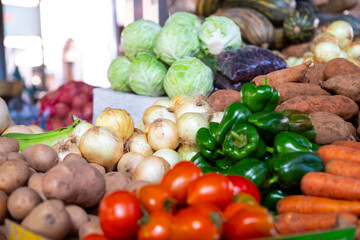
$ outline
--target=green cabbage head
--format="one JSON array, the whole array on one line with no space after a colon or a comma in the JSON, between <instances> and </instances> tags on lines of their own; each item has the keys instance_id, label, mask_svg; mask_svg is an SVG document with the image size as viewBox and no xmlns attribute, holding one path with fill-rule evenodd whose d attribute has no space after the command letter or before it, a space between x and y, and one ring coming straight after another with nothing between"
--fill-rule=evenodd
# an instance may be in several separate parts
<instances>
[{"instance_id":1,"label":"green cabbage head","mask_svg":"<svg viewBox=\"0 0 360 240\"><path fill-rule=\"evenodd\" d=\"M194 14L187 12L176 12L171 15L170 15L168 19L166 20L165 25L174 24L172 23L181 24L190 25L194 27L198 30L201 28L201 19L197 16Z\"/></svg>"},{"instance_id":2,"label":"green cabbage head","mask_svg":"<svg viewBox=\"0 0 360 240\"><path fill-rule=\"evenodd\" d=\"M169 98L173 98L175 96L184 94L185 95L193 96L198 94L202 94L208 97L213 90L213 74L210 68L203 63L200 59L193 57L185 57L182 59L178 60L171 65L169 69L164 80L164 85L165 91Z\"/></svg>"},{"instance_id":3,"label":"green cabbage head","mask_svg":"<svg viewBox=\"0 0 360 240\"><path fill-rule=\"evenodd\" d=\"M112 61L108 68L107 75L109 81L112 87L115 91L128 92L132 91L131 90L129 83L129 76L131 63L129 59L125 56L119 56Z\"/></svg>"}]
</instances>

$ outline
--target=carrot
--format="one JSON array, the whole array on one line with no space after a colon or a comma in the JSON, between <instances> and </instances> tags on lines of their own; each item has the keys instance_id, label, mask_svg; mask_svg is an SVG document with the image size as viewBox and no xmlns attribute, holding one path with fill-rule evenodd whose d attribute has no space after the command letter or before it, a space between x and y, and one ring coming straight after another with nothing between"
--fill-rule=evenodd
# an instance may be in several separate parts
<instances>
[{"instance_id":1,"label":"carrot","mask_svg":"<svg viewBox=\"0 0 360 240\"><path fill-rule=\"evenodd\" d=\"M360 149L360 142L348 141L336 141L330 144L332 145L341 146L353 148L358 149Z\"/></svg>"},{"instance_id":2,"label":"carrot","mask_svg":"<svg viewBox=\"0 0 360 240\"><path fill-rule=\"evenodd\" d=\"M353 201L341 200L326 198L309 196L301 195L291 195L293 196L288 196L281 199L277 204L277 213L279 214L287 212L310 213L319 213L340 212L350 212L360 217L360 201Z\"/></svg>"},{"instance_id":3,"label":"carrot","mask_svg":"<svg viewBox=\"0 0 360 240\"><path fill-rule=\"evenodd\" d=\"M341 159L350 161L360 163L360 149L356 149L342 146L332 145L325 145L323 146L322 146L318 149L317 154L323 159L324 163L328 162L332 159Z\"/></svg>"},{"instance_id":4,"label":"carrot","mask_svg":"<svg viewBox=\"0 0 360 240\"><path fill-rule=\"evenodd\" d=\"M303 194L312 196L332 198L336 199L353 200L360 200L360 180L348 177L341 176L335 175L329 173L315 172L309 172L302 177L301 184L301 189Z\"/></svg>"},{"instance_id":5,"label":"carrot","mask_svg":"<svg viewBox=\"0 0 360 240\"><path fill-rule=\"evenodd\" d=\"M283 213L276 216L276 221L274 221L274 225L278 233L282 234L286 234L303 232L321 230L327 230L332 229L335 227L338 217L342 217L351 222L355 224L357 221L357 216L351 213L346 212L340 213L316 213L312 214L296 213L291 212L289 213Z\"/></svg>"},{"instance_id":6,"label":"carrot","mask_svg":"<svg viewBox=\"0 0 360 240\"><path fill-rule=\"evenodd\" d=\"M357 163L345 160L339 159L331 159L325 166L325 172L330 173L336 175L354 178L360 179L360 163Z\"/></svg>"},{"instance_id":7,"label":"carrot","mask_svg":"<svg viewBox=\"0 0 360 240\"><path fill-rule=\"evenodd\" d=\"M303 79L309 67L312 63L312 61L308 61L299 65L292 67L275 71L268 74L267 75L260 75L256 77L251 81L254 82L256 86L262 85L264 81L265 76L267 77L267 85L272 86L270 87L275 87L275 85L287 82L301 82Z\"/></svg>"}]
</instances>

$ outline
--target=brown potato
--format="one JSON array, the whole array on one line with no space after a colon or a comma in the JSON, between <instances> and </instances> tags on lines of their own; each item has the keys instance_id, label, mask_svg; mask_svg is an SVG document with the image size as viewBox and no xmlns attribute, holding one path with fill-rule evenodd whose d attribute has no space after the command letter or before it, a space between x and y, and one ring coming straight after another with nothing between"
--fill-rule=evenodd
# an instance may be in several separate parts
<instances>
[{"instance_id":1,"label":"brown potato","mask_svg":"<svg viewBox=\"0 0 360 240\"><path fill-rule=\"evenodd\" d=\"M8 158L6 154L1 152L0 153L0 165L6 161L8 160Z\"/></svg>"},{"instance_id":2,"label":"brown potato","mask_svg":"<svg viewBox=\"0 0 360 240\"><path fill-rule=\"evenodd\" d=\"M81 161L69 159L71 160L65 160L45 173L45 176L42 183L42 189L46 197L50 199L54 198L62 200L67 204L73 203L85 207L90 207L96 205L102 198L105 192L105 183L104 176L96 169L87 163Z\"/></svg>"},{"instance_id":3,"label":"brown potato","mask_svg":"<svg viewBox=\"0 0 360 240\"><path fill-rule=\"evenodd\" d=\"M107 173L106 172L106 169L102 166L100 164L94 163L89 163L90 165L98 170L103 174Z\"/></svg>"},{"instance_id":4,"label":"brown potato","mask_svg":"<svg viewBox=\"0 0 360 240\"><path fill-rule=\"evenodd\" d=\"M79 206L75 205L67 205L65 208L66 210L70 216L71 220L71 224L68 236L73 236L77 235L79 230L81 226L90 221L88 215L84 209Z\"/></svg>"},{"instance_id":5,"label":"brown potato","mask_svg":"<svg viewBox=\"0 0 360 240\"><path fill-rule=\"evenodd\" d=\"M0 190L4 191L8 195L16 189L26 184L30 176L30 172L29 167L27 163L21 160L9 160L0 165Z\"/></svg>"},{"instance_id":6,"label":"brown potato","mask_svg":"<svg viewBox=\"0 0 360 240\"><path fill-rule=\"evenodd\" d=\"M5 137L1 137L0 140L0 152L5 153L14 152L18 152L19 150L19 143L15 138Z\"/></svg>"},{"instance_id":7,"label":"brown potato","mask_svg":"<svg viewBox=\"0 0 360 240\"><path fill-rule=\"evenodd\" d=\"M106 192L107 194L114 191L119 190L124 190L130 181L128 177L127 177L123 174L119 172L109 172L104 175L104 176L106 188Z\"/></svg>"},{"instance_id":8,"label":"brown potato","mask_svg":"<svg viewBox=\"0 0 360 240\"><path fill-rule=\"evenodd\" d=\"M11 153L6 153L6 157L7 155L8 160L16 159L26 161L25 157L20 153L18 152L9 152Z\"/></svg>"},{"instance_id":9,"label":"brown potato","mask_svg":"<svg viewBox=\"0 0 360 240\"><path fill-rule=\"evenodd\" d=\"M21 224L24 227L35 233L54 240L63 239L67 234L70 228L71 222L70 217L68 213L65 209L65 205L61 200L51 200L45 201L36 206L24 219Z\"/></svg>"},{"instance_id":10,"label":"brown potato","mask_svg":"<svg viewBox=\"0 0 360 240\"><path fill-rule=\"evenodd\" d=\"M42 190L42 182L45 175L44 173L35 173L29 178L28 183L28 187L36 191L43 201L47 200L47 199L44 194Z\"/></svg>"},{"instance_id":11,"label":"brown potato","mask_svg":"<svg viewBox=\"0 0 360 240\"><path fill-rule=\"evenodd\" d=\"M56 165L58 161L58 156L55 150L51 147L47 145L43 144L35 144L37 145L32 145L27 147L22 151L22 155L24 156L26 160L32 168L39 172L45 172Z\"/></svg>"},{"instance_id":12,"label":"brown potato","mask_svg":"<svg viewBox=\"0 0 360 240\"><path fill-rule=\"evenodd\" d=\"M63 161L71 159L82 161L82 162L87 163L86 159L85 159L81 156L78 154L74 153L70 153L68 154L64 157Z\"/></svg>"},{"instance_id":13,"label":"brown potato","mask_svg":"<svg viewBox=\"0 0 360 240\"><path fill-rule=\"evenodd\" d=\"M152 184L151 182L142 180L134 180L136 181L131 181L125 188L125 190L135 194L139 193L138 192L143 186Z\"/></svg>"},{"instance_id":14,"label":"brown potato","mask_svg":"<svg viewBox=\"0 0 360 240\"><path fill-rule=\"evenodd\" d=\"M79 239L81 239L88 235L93 234L98 234L102 235L104 234L102 229L100 225L99 219L97 218L93 218L92 220L82 225L79 230L79 234L78 232Z\"/></svg>"},{"instance_id":15,"label":"brown potato","mask_svg":"<svg viewBox=\"0 0 360 240\"><path fill-rule=\"evenodd\" d=\"M92 214L88 214L89 221L99 221L99 217L96 215Z\"/></svg>"},{"instance_id":16,"label":"brown potato","mask_svg":"<svg viewBox=\"0 0 360 240\"><path fill-rule=\"evenodd\" d=\"M6 240L7 238L7 230L5 225L0 225L0 240Z\"/></svg>"},{"instance_id":17,"label":"brown potato","mask_svg":"<svg viewBox=\"0 0 360 240\"><path fill-rule=\"evenodd\" d=\"M7 215L7 204L8 196L2 191L0 191L0 224L3 224L5 219Z\"/></svg>"},{"instance_id":18,"label":"brown potato","mask_svg":"<svg viewBox=\"0 0 360 240\"><path fill-rule=\"evenodd\" d=\"M13 218L17 220L21 220L28 215L31 211L35 207L43 201L41 199L37 192L32 189L28 187L20 187L11 193L8 199L8 210L10 214Z\"/></svg>"}]
</instances>

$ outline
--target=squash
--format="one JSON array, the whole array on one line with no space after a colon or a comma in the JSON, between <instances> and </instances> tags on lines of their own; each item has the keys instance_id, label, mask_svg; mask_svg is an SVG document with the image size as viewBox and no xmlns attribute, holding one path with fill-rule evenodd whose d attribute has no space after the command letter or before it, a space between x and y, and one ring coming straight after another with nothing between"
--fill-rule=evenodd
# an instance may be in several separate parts
<instances>
[{"instance_id":1,"label":"squash","mask_svg":"<svg viewBox=\"0 0 360 240\"><path fill-rule=\"evenodd\" d=\"M224 0L223 4L224 8L239 7L247 7L252 8L260 12L269 18L273 23L277 23L281 22L291 13L295 10L296 4L296 0Z\"/></svg>"},{"instance_id":2,"label":"squash","mask_svg":"<svg viewBox=\"0 0 360 240\"><path fill-rule=\"evenodd\" d=\"M300 43L308 41L314 36L319 20L312 15L310 15L308 11L300 10L296 10L295 12L290 14L287 18L285 18L283 25L284 33L287 39L292 43Z\"/></svg>"},{"instance_id":3,"label":"squash","mask_svg":"<svg viewBox=\"0 0 360 240\"><path fill-rule=\"evenodd\" d=\"M273 43L274 37L274 28L271 22L262 14L256 10L249 8L229 8L225 9L219 9L214 15L227 17L233 20L239 27L241 32L242 38L246 39L250 44L267 48Z\"/></svg>"},{"instance_id":4,"label":"squash","mask_svg":"<svg viewBox=\"0 0 360 240\"><path fill-rule=\"evenodd\" d=\"M196 13L202 16L206 17L214 13L219 8L220 4L220 0L196 0Z\"/></svg>"}]
</instances>

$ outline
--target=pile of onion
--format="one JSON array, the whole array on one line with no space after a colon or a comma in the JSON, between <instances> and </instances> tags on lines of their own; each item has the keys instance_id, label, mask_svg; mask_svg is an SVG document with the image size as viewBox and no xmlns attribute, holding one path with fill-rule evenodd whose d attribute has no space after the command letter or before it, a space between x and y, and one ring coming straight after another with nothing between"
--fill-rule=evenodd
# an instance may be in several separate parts
<instances>
[{"instance_id":1,"label":"pile of onion","mask_svg":"<svg viewBox=\"0 0 360 240\"><path fill-rule=\"evenodd\" d=\"M8 108L6 103L0 96L0 134L9 126L10 118L10 116Z\"/></svg>"}]
</instances>

